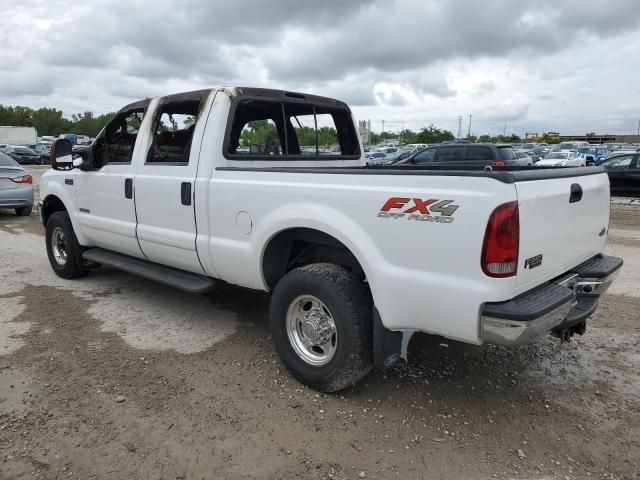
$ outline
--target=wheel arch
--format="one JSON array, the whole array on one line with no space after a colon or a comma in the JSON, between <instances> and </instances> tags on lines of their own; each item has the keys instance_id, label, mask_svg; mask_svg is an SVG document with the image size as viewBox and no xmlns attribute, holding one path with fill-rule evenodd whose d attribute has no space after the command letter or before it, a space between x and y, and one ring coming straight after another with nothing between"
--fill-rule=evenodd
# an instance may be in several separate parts
<instances>
[{"instance_id":1,"label":"wheel arch","mask_svg":"<svg viewBox=\"0 0 640 480\"><path fill-rule=\"evenodd\" d=\"M43 199L41 210L41 217L43 225L45 226L49 218L54 212L61 211L68 211L67 207L61 199L55 194L50 194Z\"/></svg>"},{"instance_id":2,"label":"wheel arch","mask_svg":"<svg viewBox=\"0 0 640 480\"><path fill-rule=\"evenodd\" d=\"M273 234L265 244L261 258L261 269L265 285L272 290L280 279L289 271L295 268L313 263L331 263L345 267L364 280L369 279L365 265L359 260L360 255L339 238L320 229L308 227L290 227L281 229Z\"/></svg>"},{"instance_id":3,"label":"wheel arch","mask_svg":"<svg viewBox=\"0 0 640 480\"><path fill-rule=\"evenodd\" d=\"M40 208L40 213L43 225L45 226L51 214L58 211L67 211L76 237L81 245L87 245L88 242L82 231L78 222L77 213L74 209L75 199L72 192L66 191L56 183L48 182L46 186L47 192L43 198Z\"/></svg>"}]
</instances>

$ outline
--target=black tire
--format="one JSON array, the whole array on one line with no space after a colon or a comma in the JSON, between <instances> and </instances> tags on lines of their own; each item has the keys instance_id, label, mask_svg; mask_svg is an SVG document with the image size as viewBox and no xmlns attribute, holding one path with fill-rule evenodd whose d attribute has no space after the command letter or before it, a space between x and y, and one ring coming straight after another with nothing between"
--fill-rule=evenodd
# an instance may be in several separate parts
<instances>
[{"instance_id":1,"label":"black tire","mask_svg":"<svg viewBox=\"0 0 640 480\"><path fill-rule=\"evenodd\" d=\"M287 273L279 282L275 288L271 299L270 312L270 328L276 349L286 367L297 380L314 389L325 392L335 392L350 386L367 375L373 366L372 327L372 300L368 289L364 283L346 269L333 264L317 263L298 268ZM329 362L320 366L312 365L306 361L295 351L287 332L287 313L294 300L303 295L311 295L321 301L331 313L337 331L335 352Z\"/></svg>"},{"instance_id":2,"label":"black tire","mask_svg":"<svg viewBox=\"0 0 640 480\"><path fill-rule=\"evenodd\" d=\"M33 207L31 206L27 207L24 207L16 208L15 211L18 216L30 216L32 212Z\"/></svg>"},{"instance_id":3,"label":"black tire","mask_svg":"<svg viewBox=\"0 0 640 480\"><path fill-rule=\"evenodd\" d=\"M86 273L86 269L82 257L82 253L83 249L78 242L74 232L72 224L67 212L62 211L52 213L47 222L46 227L46 247L47 253L51 266L56 274L62 278L69 279L80 277ZM54 231L57 236L61 230L64 240L64 250L67 259L63 262L56 260L53 250L53 239Z\"/></svg>"}]
</instances>

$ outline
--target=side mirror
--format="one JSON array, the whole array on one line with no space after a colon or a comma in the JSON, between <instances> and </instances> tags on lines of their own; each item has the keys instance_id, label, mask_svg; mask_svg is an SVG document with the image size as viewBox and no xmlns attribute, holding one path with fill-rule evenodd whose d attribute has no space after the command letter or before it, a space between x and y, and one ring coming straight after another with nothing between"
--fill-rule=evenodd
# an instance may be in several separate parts
<instances>
[{"instance_id":1,"label":"side mirror","mask_svg":"<svg viewBox=\"0 0 640 480\"><path fill-rule=\"evenodd\" d=\"M70 170L81 165L83 160L81 158L73 159L72 145L70 141L66 139L57 139L53 144L50 151L50 161L51 165L54 170Z\"/></svg>"}]
</instances>

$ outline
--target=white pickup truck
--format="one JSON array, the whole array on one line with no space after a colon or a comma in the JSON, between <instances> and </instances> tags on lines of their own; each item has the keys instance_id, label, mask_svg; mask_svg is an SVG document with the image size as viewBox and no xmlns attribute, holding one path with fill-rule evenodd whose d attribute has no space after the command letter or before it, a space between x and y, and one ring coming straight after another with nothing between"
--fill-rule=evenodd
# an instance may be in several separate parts
<instances>
[{"instance_id":1,"label":"white pickup truck","mask_svg":"<svg viewBox=\"0 0 640 480\"><path fill-rule=\"evenodd\" d=\"M608 177L601 168L447 168L430 166L366 167L355 123L347 104L328 98L282 91L250 88L218 88L140 101L124 107L85 151L72 150L69 141L58 139L51 151L52 169L42 176L40 211L46 230L46 247L52 268L61 278L75 278L100 265L108 265L192 292L207 292L219 280L249 288L271 291L270 328L277 350L288 370L304 384L323 391L337 391L363 378L374 366L385 367L406 356L407 341L416 330L475 344L516 345L550 331L564 340L584 331L586 321L623 263L620 259L602 255L608 235L609 207Z\"/></svg>"}]
</instances>

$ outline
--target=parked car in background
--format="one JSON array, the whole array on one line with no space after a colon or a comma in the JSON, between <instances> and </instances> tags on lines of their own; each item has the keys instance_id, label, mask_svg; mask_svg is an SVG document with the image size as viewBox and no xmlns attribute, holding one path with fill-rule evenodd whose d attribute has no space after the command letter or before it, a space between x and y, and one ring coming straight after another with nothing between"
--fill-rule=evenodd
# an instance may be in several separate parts
<instances>
[{"instance_id":1,"label":"parked car in background","mask_svg":"<svg viewBox=\"0 0 640 480\"><path fill-rule=\"evenodd\" d=\"M532 158L534 162L534 163L538 161L543 158L550 153L551 149L551 147L547 145L538 145L532 149L533 153Z\"/></svg>"},{"instance_id":2,"label":"parked car in background","mask_svg":"<svg viewBox=\"0 0 640 480\"><path fill-rule=\"evenodd\" d=\"M20 216L27 216L31 214L34 202L34 193L32 176L27 173L14 159L7 154L0 152L0 208L6 208L15 210L16 214Z\"/></svg>"},{"instance_id":3,"label":"parked car in background","mask_svg":"<svg viewBox=\"0 0 640 480\"><path fill-rule=\"evenodd\" d=\"M615 155L606 160L601 164L607 171L609 177L611 194L616 195L640 196L640 154L637 152L628 153Z\"/></svg>"},{"instance_id":4,"label":"parked car in background","mask_svg":"<svg viewBox=\"0 0 640 480\"><path fill-rule=\"evenodd\" d=\"M9 149L5 152L14 159L18 163L22 165L25 164L42 164L41 156L36 152L28 147L16 146L9 146Z\"/></svg>"},{"instance_id":5,"label":"parked car in background","mask_svg":"<svg viewBox=\"0 0 640 480\"><path fill-rule=\"evenodd\" d=\"M506 145L486 143L470 144L462 144L442 143L444 144L432 146L415 154L407 159L396 163L399 165L418 165L425 164L430 165L463 166L498 166L503 165L524 166L533 164L531 160L518 159L514 150L511 145Z\"/></svg>"},{"instance_id":6,"label":"parked car in background","mask_svg":"<svg viewBox=\"0 0 640 480\"><path fill-rule=\"evenodd\" d=\"M49 158L51 146L51 143L47 142L40 142L34 146L34 151L40 155L41 164L45 164L49 163Z\"/></svg>"},{"instance_id":7,"label":"parked car in background","mask_svg":"<svg viewBox=\"0 0 640 480\"><path fill-rule=\"evenodd\" d=\"M383 148L379 148L378 151L383 152L385 155L388 154L397 152L400 149L396 147L381 147Z\"/></svg>"},{"instance_id":8,"label":"parked car in background","mask_svg":"<svg viewBox=\"0 0 640 480\"><path fill-rule=\"evenodd\" d=\"M404 160L410 157L411 153L407 151L400 150L387 154L383 157L374 158L366 162L370 165L393 165L400 161Z\"/></svg>"},{"instance_id":9,"label":"parked car in background","mask_svg":"<svg viewBox=\"0 0 640 480\"><path fill-rule=\"evenodd\" d=\"M383 159L385 157L385 153L381 151L372 151L365 156L367 163L368 164L372 164L379 160Z\"/></svg>"},{"instance_id":10,"label":"parked car in background","mask_svg":"<svg viewBox=\"0 0 640 480\"><path fill-rule=\"evenodd\" d=\"M70 141L73 145L76 145L78 142L78 137L76 134L70 133L64 133L66 134L62 134L58 137L61 139L66 139Z\"/></svg>"},{"instance_id":11,"label":"parked car in background","mask_svg":"<svg viewBox=\"0 0 640 480\"><path fill-rule=\"evenodd\" d=\"M620 143L606 143L608 144L604 144L610 152L611 152L623 149L622 148L622 144Z\"/></svg>"},{"instance_id":12,"label":"parked car in background","mask_svg":"<svg viewBox=\"0 0 640 480\"><path fill-rule=\"evenodd\" d=\"M592 146L578 148L576 156L579 158L585 158L587 165L595 165L603 161L608 157L609 153L608 149L604 146L600 145L590 145Z\"/></svg>"},{"instance_id":13,"label":"parked car in background","mask_svg":"<svg viewBox=\"0 0 640 480\"><path fill-rule=\"evenodd\" d=\"M552 152L543 159L535 163L535 165L540 167L545 166L554 166L558 167L575 166L586 166L586 159L576 157L576 152L563 151L558 152Z\"/></svg>"},{"instance_id":14,"label":"parked car in background","mask_svg":"<svg viewBox=\"0 0 640 480\"><path fill-rule=\"evenodd\" d=\"M583 147L587 147L589 146L588 142L561 142L561 143L557 145L557 147L560 151L565 152L577 152L579 148Z\"/></svg>"},{"instance_id":15,"label":"parked car in background","mask_svg":"<svg viewBox=\"0 0 640 480\"><path fill-rule=\"evenodd\" d=\"M402 147L402 149L407 150L415 150L417 151L425 149L429 146L428 144L420 143L416 144L407 144Z\"/></svg>"},{"instance_id":16,"label":"parked car in background","mask_svg":"<svg viewBox=\"0 0 640 480\"><path fill-rule=\"evenodd\" d=\"M524 150L520 150L515 152L518 159L526 161L528 165L532 165L534 162L531 156L528 155L527 152L523 151Z\"/></svg>"}]
</instances>

